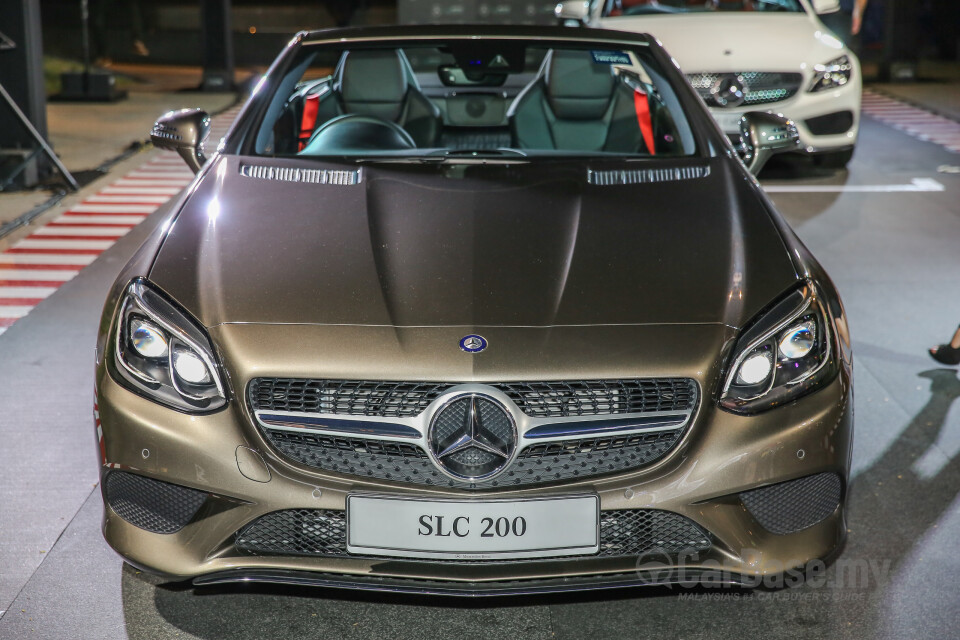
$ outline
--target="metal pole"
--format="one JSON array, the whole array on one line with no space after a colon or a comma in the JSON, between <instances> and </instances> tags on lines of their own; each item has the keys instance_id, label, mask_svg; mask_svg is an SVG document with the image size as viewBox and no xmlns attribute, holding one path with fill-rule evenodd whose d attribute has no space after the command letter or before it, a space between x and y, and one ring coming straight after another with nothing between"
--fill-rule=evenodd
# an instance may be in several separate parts
<instances>
[{"instance_id":1,"label":"metal pole","mask_svg":"<svg viewBox=\"0 0 960 640\"><path fill-rule=\"evenodd\" d=\"M83 56L84 64L84 73L89 75L90 69L90 48L89 25L89 0L81 0L82 39Z\"/></svg>"},{"instance_id":2,"label":"metal pole","mask_svg":"<svg viewBox=\"0 0 960 640\"><path fill-rule=\"evenodd\" d=\"M0 96L4 99L14 112L24 126L41 146L44 151L49 158L74 191L79 191L79 185L71 174L61 162L52 149L22 111L1 83L0 85Z\"/></svg>"}]
</instances>

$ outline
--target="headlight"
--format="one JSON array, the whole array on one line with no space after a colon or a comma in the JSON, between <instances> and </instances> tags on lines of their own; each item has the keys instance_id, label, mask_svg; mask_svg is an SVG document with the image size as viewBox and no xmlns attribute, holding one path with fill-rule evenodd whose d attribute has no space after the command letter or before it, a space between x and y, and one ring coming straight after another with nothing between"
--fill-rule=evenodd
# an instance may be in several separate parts
<instances>
[{"instance_id":1,"label":"headlight","mask_svg":"<svg viewBox=\"0 0 960 640\"><path fill-rule=\"evenodd\" d=\"M753 324L738 340L721 394L720 403L723 408L739 413L750 414L769 409L800 397L822 386L834 378L839 369L829 315L819 298L815 286L808 282L805 286L789 295Z\"/></svg>"},{"instance_id":2,"label":"headlight","mask_svg":"<svg viewBox=\"0 0 960 640\"><path fill-rule=\"evenodd\" d=\"M853 70L853 66L851 61L848 56L844 55L824 64L819 64L814 66L815 73L809 89L810 92L816 92L840 87L845 85L850 81Z\"/></svg>"},{"instance_id":3,"label":"headlight","mask_svg":"<svg viewBox=\"0 0 960 640\"><path fill-rule=\"evenodd\" d=\"M114 351L115 369L122 383L158 402L183 411L207 411L219 408L227 402L209 339L195 322L142 279L131 282L121 304L115 331Z\"/></svg>"}]
</instances>

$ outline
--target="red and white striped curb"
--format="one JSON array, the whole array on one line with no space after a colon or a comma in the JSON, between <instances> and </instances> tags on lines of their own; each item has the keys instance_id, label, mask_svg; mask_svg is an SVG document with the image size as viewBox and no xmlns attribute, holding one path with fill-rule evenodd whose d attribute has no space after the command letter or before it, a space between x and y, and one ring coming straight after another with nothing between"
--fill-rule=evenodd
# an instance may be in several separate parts
<instances>
[{"instance_id":1,"label":"red and white striped curb","mask_svg":"<svg viewBox=\"0 0 960 640\"><path fill-rule=\"evenodd\" d=\"M0 335L88 265L103 252L192 181L193 174L176 154L169 152L156 152L148 161L81 202L66 209L60 216L31 233L0 254ZM215 140L221 138L240 110L239 106L227 110L214 119L210 139Z\"/></svg>"},{"instance_id":2,"label":"red and white striped curb","mask_svg":"<svg viewBox=\"0 0 960 640\"><path fill-rule=\"evenodd\" d=\"M940 145L953 152L960 153L960 123L929 111L900 101L870 90L864 90L862 98L862 112L880 121L919 139Z\"/></svg>"}]
</instances>

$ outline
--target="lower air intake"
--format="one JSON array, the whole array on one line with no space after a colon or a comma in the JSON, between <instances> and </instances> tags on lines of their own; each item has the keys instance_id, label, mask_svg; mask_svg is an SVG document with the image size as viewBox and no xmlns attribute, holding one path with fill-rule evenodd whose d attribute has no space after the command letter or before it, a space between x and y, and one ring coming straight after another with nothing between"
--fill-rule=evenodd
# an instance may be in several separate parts
<instances>
[{"instance_id":1,"label":"lower air intake","mask_svg":"<svg viewBox=\"0 0 960 640\"><path fill-rule=\"evenodd\" d=\"M335 557L364 557L348 554L346 550L346 519L344 511L328 510L296 509L269 513L252 522L236 534L235 546L244 555L279 555ZM603 511L600 515L600 557L628 557L656 551L670 554L705 551L711 547L710 536L699 525L679 514L661 510L642 509ZM418 562L465 562L462 560L418 560ZM511 563L524 560L505 560Z\"/></svg>"},{"instance_id":2,"label":"lower air intake","mask_svg":"<svg viewBox=\"0 0 960 640\"><path fill-rule=\"evenodd\" d=\"M176 533L192 520L206 499L207 493L129 473L113 471L107 477L105 485L105 498L111 509L124 520L142 529L156 533L165 534Z\"/></svg>"},{"instance_id":3,"label":"lower air intake","mask_svg":"<svg viewBox=\"0 0 960 640\"><path fill-rule=\"evenodd\" d=\"M803 530L822 521L832 514L840 504L842 484L838 475L834 473L822 473L741 493L740 498L744 505L754 518L766 529L775 534L788 534Z\"/></svg>"}]
</instances>

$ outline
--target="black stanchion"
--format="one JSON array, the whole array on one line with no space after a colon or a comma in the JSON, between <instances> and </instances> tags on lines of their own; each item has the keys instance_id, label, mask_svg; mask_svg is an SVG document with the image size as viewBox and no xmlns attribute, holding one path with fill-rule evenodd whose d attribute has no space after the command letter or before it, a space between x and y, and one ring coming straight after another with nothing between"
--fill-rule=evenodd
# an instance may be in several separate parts
<instances>
[{"instance_id":1,"label":"black stanchion","mask_svg":"<svg viewBox=\"0 0 960 640\"><path fill-rule=\"evenodd\" d=\"M201 0L201 19L203 54L203 77L200 89L204 91L234 91L234 55L231 26L231 0Z\"/></svg>"},{"instance_id":2,"label":"black stanchion","mask_svg":"<svg viewBox=\"0 0 960 640\"><path fill-rule=\"evenodd\" d=\"M89 0L81 0L81 30L84 68L82 72L66 72L61 74L61 91L54 99L60 101L78 101L111 102L126 98L127 93L116 88L116 77L109 71L91 68L91 60L89 26Z\"/></svg>"},{"instance_id":3,"label":"black stanchion","mask_svg":"<svg viewBox=\"0 0 960 640\"><path fill-rule=\"evenodd\" d=\"M33 186L48 173L50 164L60 172L70 187L76 189L78 184L59 160L45 139L46 127L46 94L44 84L39 0L0 0L0 22L4 32L0 34L0 190Z\"/></svg>"}]
</instances>

